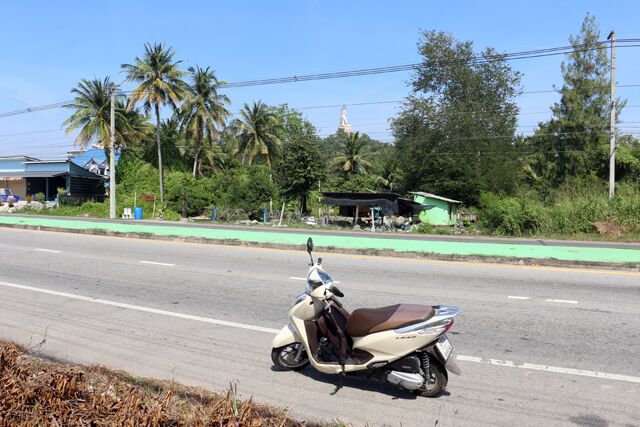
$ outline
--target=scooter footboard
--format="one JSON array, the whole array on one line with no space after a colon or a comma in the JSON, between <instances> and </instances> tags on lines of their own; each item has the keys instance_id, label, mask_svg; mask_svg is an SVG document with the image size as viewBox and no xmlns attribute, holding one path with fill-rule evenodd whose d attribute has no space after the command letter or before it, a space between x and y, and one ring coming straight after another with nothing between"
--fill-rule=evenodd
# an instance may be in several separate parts
<instances>
[{"instance_id":1,"label":"scooter footboard","mask_svg":"<svg viewBox=\"0 0 640 427\"><path fill-rule=\"evenodd\" d=\"M274 338L272 342L272 348L276 348L284 346L298 342L302 342L297 333L291 324L288 324L282 328Z\"/></svg>"}]
</instances>

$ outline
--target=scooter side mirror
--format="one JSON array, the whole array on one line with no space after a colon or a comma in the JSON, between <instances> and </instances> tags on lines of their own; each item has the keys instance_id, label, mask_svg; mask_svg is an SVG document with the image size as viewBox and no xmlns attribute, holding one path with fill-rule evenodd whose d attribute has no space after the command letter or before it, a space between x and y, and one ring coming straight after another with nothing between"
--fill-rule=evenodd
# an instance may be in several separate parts
<instances>
[{"instance_id":1,"label":"scooter side mirror","mask_svg":"<svg viewBox=\"0 0 640 427\"><path fill-rule=\"evenodd\" d=\"M313 241L311 237L309 237L306 244L307 248L307 252L310 254L313 250L314 244L313 246Z\"/></svg>"}]
</instances>

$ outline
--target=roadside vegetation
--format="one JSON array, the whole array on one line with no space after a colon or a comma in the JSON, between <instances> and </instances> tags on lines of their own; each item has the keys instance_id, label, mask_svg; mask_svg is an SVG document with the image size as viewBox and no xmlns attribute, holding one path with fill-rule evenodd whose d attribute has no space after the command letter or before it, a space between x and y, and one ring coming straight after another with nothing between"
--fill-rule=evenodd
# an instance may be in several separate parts
<instances>
[{"instance_id":1,"label":"roadside vegetation","mask_svg":"<svg viewBox=\"0 0 640 427\"><path fill-rule=\"evenodd\" d=\"M301 112L284 105L271 106L259 101L235 107L212 68L196 66L183 70L174 50L161 44L145 44L143 56L121 67L128 81L136 85L130 95L118 95L116 114L116 148L121 154L117 172L119 212L137 202L149 219L154 204L138 199L141 193L159 195L155 213L161 212L164 219L209 215L215 206L220 221L261 220L265 207L276 220L284 202L285 220L318 214L318 191L391 191L403 194L413 191L424 191L463 201L465 209L476 213L480 222L471 226L471 231L498 235L630 239L640 237L640 141L620 127L616 160L617 195L610 201L607 196L609 153L609 58L595 17L587 15L578 34L568 39L577 49L562 62L563 84L558 88L559 101L550 107L551 118L531 126L531 131L519 131L517 98L522 92L521 75L502 54L491 48L478 52L471 41L458 40L453 35L435 31L422 31L418 44L423 65L412 75L409 93L395 117L390 120L394 141L380 142L362 132L347 133L340 131L323 138ZM72 91L76 97L71 116L64 124L69 132L78 131L77 144L84 148L91 142L109 148L109 96L118 87L108 78L81 81ZM107 216L106 204L89 204L40 211L47 214ZM422 225L416 231L446 233L453 232ZM627 102L618 99L618 116ZM476 60L491 57L491 61Z\"/></svg>"},{"instance_id":2,"label":"roadside vegetation","mask_svg":"<svg viewBox=\"0 0 640 427\"><path fill-rule=\"evenodd\" d=\"M297 420L290 417L284 409L256 403L252 399L242 400L237 397L237 384L231 384L225 393L215 393L202 388L185 386L174 382L133 377L122 371L112 371L100 366L67 365L32 356L23 349L11 344L0 342L0 425L9 427L41 425L64 426L105 426L110 425L153 426L223 426L246 427L268 426L289 427L298 426L315 427L344 425L340 423L322 424Z\"/></svg>"}]
</instances>

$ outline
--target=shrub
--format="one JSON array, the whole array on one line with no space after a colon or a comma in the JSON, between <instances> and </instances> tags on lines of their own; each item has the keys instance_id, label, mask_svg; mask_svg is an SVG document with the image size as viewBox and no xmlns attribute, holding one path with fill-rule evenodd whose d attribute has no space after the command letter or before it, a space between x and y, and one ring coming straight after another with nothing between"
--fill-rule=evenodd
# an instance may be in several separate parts
<instances>
[{"instance_id":1,"label":"shrub","mask_svg":"<svg viewBox=\"0 0 640 427\"><path fill-rule=\"evenodd\" d=\"M33 197L33 198L36 202L43 203L43 205L46 201L46 197L44 193L40 192L37 192Z\"/></svg>"},{"instance_id":2,"label":"shrub","mask_svg":"<svg viewBox=\"0 0 640 427\"><path fill-rule=\"evenodd\" d=\"M206 180L198 180L189 173L181 172L172 172L166 176L166 200L169 208L181 213L182 217L186 217L190 215L196 215L202 213L205 207L209 205L210 201L206 187Z\"/></svg>"}]
</instances>

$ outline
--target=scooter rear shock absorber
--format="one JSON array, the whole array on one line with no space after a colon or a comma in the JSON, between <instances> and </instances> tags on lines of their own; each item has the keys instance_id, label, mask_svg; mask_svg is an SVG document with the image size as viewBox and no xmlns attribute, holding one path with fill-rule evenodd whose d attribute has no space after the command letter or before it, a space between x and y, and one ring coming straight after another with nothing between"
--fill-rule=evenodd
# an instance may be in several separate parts
<instances>
[{"instance_id":1,"label":"scooter rear shock absorber","mask_svg":"<svg viewBox=\"0 0 640 427\"><path fill-rule=\"evenodd\" d=\"M429 381L430 377L430 361L428 352L424 351L420 353L420 357L423 371L425 375L427 383Z\"/></svg>"}]
</instances>

